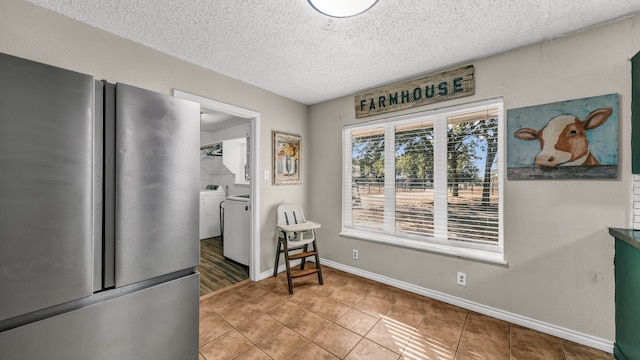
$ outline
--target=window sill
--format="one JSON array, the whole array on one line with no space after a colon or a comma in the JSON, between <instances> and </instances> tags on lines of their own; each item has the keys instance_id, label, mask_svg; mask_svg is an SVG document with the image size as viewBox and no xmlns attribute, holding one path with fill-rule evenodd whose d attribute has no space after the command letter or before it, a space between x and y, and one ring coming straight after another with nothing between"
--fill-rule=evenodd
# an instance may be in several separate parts
<instances>
[{"instance_id":1,"label":"window sill","mask_svg":"<svg viewBox=\"0 0 640 360\"><path fill-rule=\"evenodd\" d=\"M500 265L507 265L507 261L504 259L504 255L502 251L492 251L483 249L469 248L437 243L412 240L393 236L385 234L380 234L352 229L345 229L338 236L374 242L424 251L442 254L450 256L479 261Z\"/></svg>"}]
</instances>

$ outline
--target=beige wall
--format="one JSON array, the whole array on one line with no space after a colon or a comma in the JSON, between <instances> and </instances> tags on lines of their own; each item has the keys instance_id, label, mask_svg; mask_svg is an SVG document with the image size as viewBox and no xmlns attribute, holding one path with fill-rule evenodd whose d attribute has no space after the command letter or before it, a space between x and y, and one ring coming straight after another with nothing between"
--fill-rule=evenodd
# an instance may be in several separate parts
<instances>
[{"instance_id":1,"label":"beige wall","mask_svg":"<svg viewBox=\"0 0 640 360\"><path fill-rule=\"evenodd\" d=\"M620 164L618 180L608 181L506 181L504 194L505 208L505 254L508 266L501 266L338 236L341 229L341 131L343 125L363 121L355 119L353 95L310 106L310 132L314 135L311 146L310 217L324 225L320 232L323 258L505 311L610 341L614 339L614 317L613 240L608 234L607 226L629 227L631 216L630 132L630 59L640 48L640 30L637 25L640 16L587 31L472 62L476 73L476 92L474 96L389 115L367 118L372 119L503 96L506 109L612 93L619 93ZM456 286L456 271L467 272L468 287ZM351 260L352 248L359 249L359 260Z\"/></svg>"},{"instance_id":2,"label":"beige wall","mask_svg":"<svg viewBox=\"0 0 640 360\"><path fill-rule=\"evenodd\" d=\"M263 181L263 170L271 170L271 130L277 130L300 134L308 139L307 125L308 107L302 104L166 55L156 51L20 0L1 0L0 5L0 51L9 54L92 75L97 79L105 79L112 83L121 82L159 92L169 94L176 89L249 109L261 113L260 148L254 152L259 158L261 168L255 171L260 196L261 256L260 272L272 269L275 250L275 219L274 208L283 200L307 204L308 185L273 187L270 181ZM308 173L308 162L302 162L303 177ZM308 152L308 145L303 141L303 154Z\"/></svg>"}]
</instances>

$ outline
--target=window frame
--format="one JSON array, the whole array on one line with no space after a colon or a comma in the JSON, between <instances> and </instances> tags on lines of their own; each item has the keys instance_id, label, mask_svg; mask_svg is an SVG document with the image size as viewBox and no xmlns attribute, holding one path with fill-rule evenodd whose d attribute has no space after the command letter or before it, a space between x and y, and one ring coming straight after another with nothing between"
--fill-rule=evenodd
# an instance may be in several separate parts
<instances>
[{"instance_id":1,"label":"window frame","mask_svg":"<svg viewBox=\"0 0 640 360\"><path fill-rule=\"evenodd\" d=\"M504 187L506 178L505 171L505 124L504 103L502 98L497 98L449 107L351 124L343 126L342 153L342 227L339 236L375 242L464 258L499 264L507 264L504 255ZM488 244L450 240L440 240L430 237L389 231L387 218L382 230L354 228L351 223L352 197L352 151L351 134L354 129L360 131L369 128L385 128L385 138L395 137L395 126L422 121L433 121L434 128L439 126L446 128L447 118L455 116L494 108L498 109L498 152L496 156L498 163L498 240L496 244ZM395 213L395 149L388 149L385 145L385 180L384 187L385 191L384 202L385 211L390 206ZM436 176L433 183L442 182L443 176ZM390 163L394 171L386 171ZM448 180L444 173L444 183Z\"/></svg>"}]
</instances>

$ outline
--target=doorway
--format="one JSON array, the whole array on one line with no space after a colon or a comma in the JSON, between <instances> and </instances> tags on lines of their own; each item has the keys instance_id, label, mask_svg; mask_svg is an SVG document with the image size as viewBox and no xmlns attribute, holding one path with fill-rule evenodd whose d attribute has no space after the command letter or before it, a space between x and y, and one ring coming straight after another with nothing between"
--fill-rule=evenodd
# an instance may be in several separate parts
<instances>
[{"instance_id":1,"label":"doorway","mask_svg":"<svg viewBox=\"0 0 640 360\"><path fill-rule=\"evenodd\" d=\"M240 281L242 277L241 271L244 266L250 280L257 281L259 277L259 206L259 179L260 169L255 149L259 149L259 138L260 114L250 110L180 91L174 89L174 96L200 103L201 107L201 150L201 170L200 185L201 189L218 187L224 190L226 198L222 205L220 223L220 236L213 236L201 241L201 259L209 264L212 271L208 274L201 270L201 295L209 288ZM229 226L230 218L224 219L226 201L233 204L238 198L246 199L246 212L247 233L241 237L236 233L230 234L228 230L225 239L225 220ZM212 286L210 276L228 277L213 282ZM245 257L237 257L238 250L244 254L248 252ZM234 222L228 228L239 228ZM229 250L225 255L225 240ZM233 216L235 222L238 216Z\"/></svg>"}]
</instances>

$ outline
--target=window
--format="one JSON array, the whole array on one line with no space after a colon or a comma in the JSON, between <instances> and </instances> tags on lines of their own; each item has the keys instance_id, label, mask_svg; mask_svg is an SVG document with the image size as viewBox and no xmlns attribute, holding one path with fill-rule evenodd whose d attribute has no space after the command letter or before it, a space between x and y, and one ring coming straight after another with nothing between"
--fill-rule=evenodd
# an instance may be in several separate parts
<instances>
[{"instance_id":1,"label":"window","mask_svg":"<svg viewBox=\"0 0 640 360\"><path fill-rule=\"evenodd\" d=\"M493 262L503 263L502 216L502 196L501 135L503 108L501 99L347 126L343 130L343 235Z\"/></svg>"}]
</instances>

